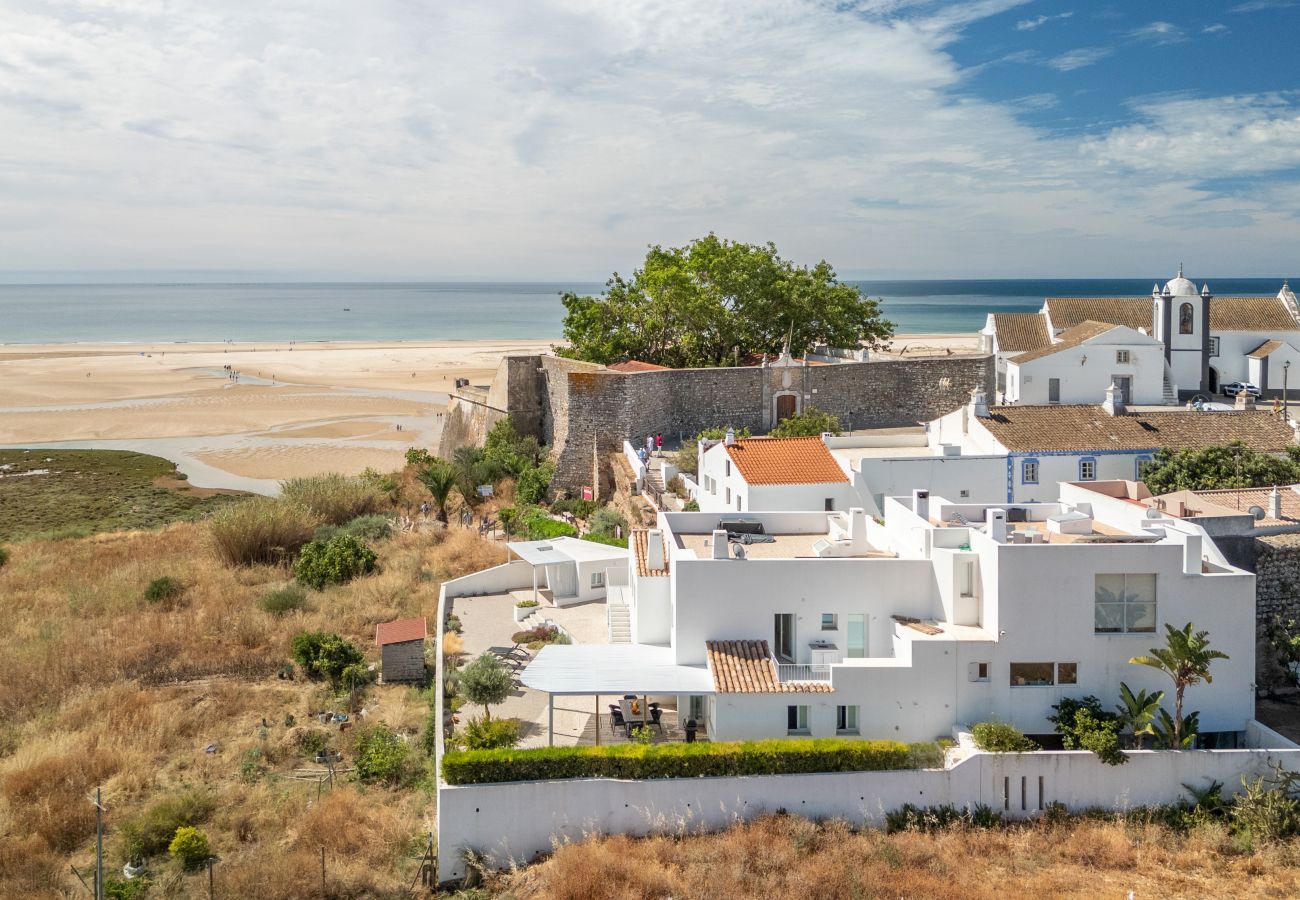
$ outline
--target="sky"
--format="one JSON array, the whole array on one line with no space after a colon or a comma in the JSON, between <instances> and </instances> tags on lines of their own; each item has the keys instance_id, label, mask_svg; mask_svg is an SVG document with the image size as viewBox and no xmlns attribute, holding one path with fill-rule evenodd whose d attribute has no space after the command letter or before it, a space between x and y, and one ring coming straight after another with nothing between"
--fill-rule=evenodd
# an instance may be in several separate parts
<instances>
[{"instance_id":1,"label":"sky","mask_svg":"<svg viewBox=\"0 0 1300 900\"><path fill-rule=\"evenodd\" d=\"M1181 261L1198 274L1258 276L1300 275L1300 3L1287 0L1060 2L1056 0L497 0L481 3L404 0L0 0L0 281L194 275L202 278L349 280L598 280L636 267L649 244L676 245L711 232L737 240L773 243L798 263L828 259L844 277L1167 277Z\"/></svg>"}]
</instances>

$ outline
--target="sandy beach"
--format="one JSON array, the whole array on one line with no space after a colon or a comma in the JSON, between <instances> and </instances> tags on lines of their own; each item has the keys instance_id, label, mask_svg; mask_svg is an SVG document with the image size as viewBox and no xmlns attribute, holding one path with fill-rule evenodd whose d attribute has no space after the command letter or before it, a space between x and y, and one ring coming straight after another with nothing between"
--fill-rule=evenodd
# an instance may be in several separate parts
<instances>
[{"instance_id":1,"label":"sandy beach","mask_svg":"<svg viewBox=\"0 0 1300 900\"><path fill-rule=\"evenodd\" d=\"M368 468L387 472L401 467L409 446L436 446L448 397L458 377L487 384L505 354L547 351L550 341L446 341L442 342L260 343L0 345L0 446L128 449L173 459L196 486L273 492L281 479L332 471L356 473ZM899 335L886 355L910 357L974 351L978 343L975 334Z\"/></svg>"}]
</instances>

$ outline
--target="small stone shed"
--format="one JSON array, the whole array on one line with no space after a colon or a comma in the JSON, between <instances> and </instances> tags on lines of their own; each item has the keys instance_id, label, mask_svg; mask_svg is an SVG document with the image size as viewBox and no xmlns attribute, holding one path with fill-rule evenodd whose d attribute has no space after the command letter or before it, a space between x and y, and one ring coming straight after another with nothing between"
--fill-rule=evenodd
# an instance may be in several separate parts
<instances>
[{"instance_id":1,"label":"small stone shed","mask_svg":"<svg viewBox=\"0 0 1300 900\"><path fill-rule=\"evenodd\" d=\"M376 626L376 642L381 652L381 678L384 683L420 681L425 680L425 640L427 636L427 622L425 617L416 617L381 623Z\"/></svg>"}]
</instances>

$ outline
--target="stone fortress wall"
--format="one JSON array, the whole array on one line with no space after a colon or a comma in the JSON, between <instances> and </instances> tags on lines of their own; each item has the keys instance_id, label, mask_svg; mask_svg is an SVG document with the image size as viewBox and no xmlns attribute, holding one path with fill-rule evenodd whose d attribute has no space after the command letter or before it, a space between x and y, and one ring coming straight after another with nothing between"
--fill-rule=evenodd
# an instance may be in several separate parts
<instances>
[{"instance_id":1,"label":"stone fortress wall","mask_svg":"<svg viewBox=\"0 0 1300 900\"><path fill-rule=\"evenodd\" d=\"M993 390L995 369L991 356L957 356L908 360L889 359L831 365L775 364L764 367L681 369L628 373L612 372L603 366L545 355L507 357L487 391L462 391L451 403L438 453L447 457L459 446L482 441L487 428L507 412L522 432L533 434L551 447L557 468L553 488L571 492L602 483L601 462L627 439L635 443L660 432L667 440L688 439L707 427L732 425L763 435L776 424L778 405L799 410L812 405L838 416L846 429L910 426L942 416L968 402L972 389Z\"/></svg>"}]
</instances>

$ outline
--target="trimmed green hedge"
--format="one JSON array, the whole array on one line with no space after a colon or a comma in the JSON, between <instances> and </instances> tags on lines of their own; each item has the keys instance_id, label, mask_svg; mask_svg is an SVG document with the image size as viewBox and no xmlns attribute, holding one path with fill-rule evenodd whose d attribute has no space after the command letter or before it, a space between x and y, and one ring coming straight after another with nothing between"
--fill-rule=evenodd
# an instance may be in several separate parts
<instances>
[{"instance_id":1,"label":"trimmed green hedge","mask_svg":"<svg viewBox=\"0 0 1300 900\"><path fill-rule=\"evenodd\" d=\"M595 747L559 747L446 752L441 763L443 779L453 785L598 777L628 779L651 779L891 770L909 769L941 764L942 754L936 744L914 744L877 740L863 741L828 738L744 742L643 745L629 744Z\"/></svg>"}]
</instances>

